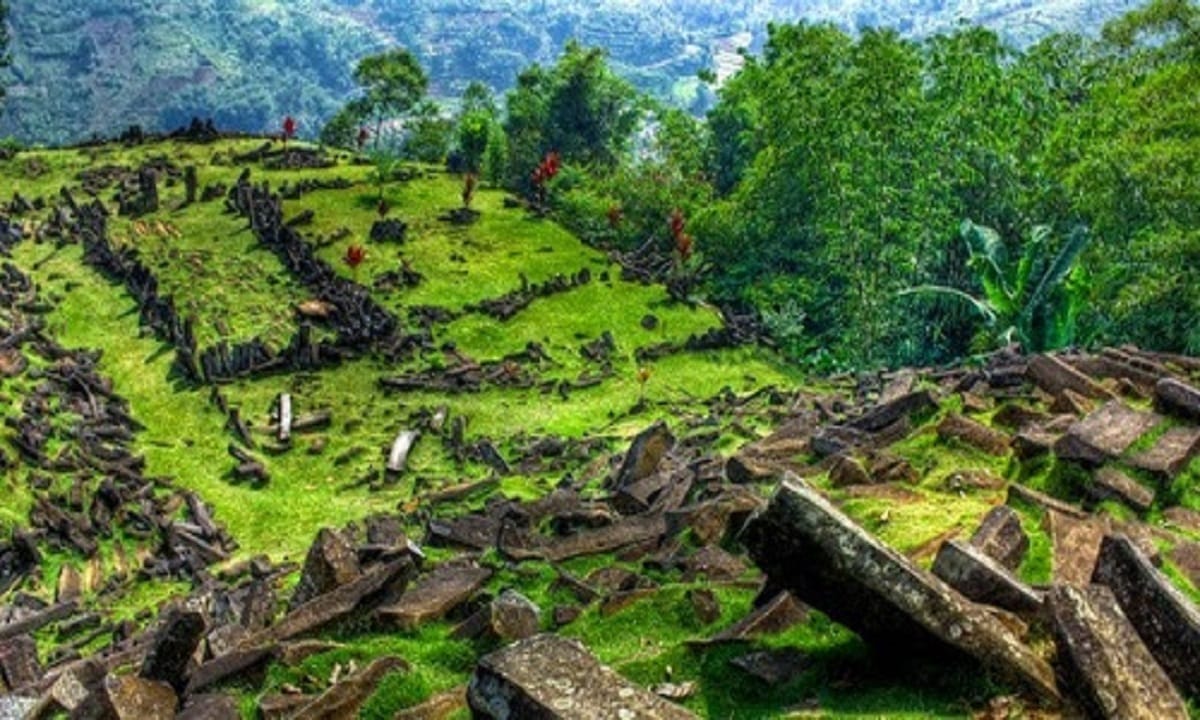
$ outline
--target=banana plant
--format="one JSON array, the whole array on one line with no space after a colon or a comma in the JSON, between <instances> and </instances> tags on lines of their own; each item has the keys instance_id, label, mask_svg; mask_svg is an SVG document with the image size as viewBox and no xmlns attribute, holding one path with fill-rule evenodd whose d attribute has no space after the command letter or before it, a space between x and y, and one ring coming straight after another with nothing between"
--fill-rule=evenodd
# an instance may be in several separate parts
<instances>
[{"instance_id":1,"label":"banana plant","mask_svg":"<svg viewBox=\"0 0 1200 720\"><path fill-rule=\"evenodd\" d=\"M1003 345L1018 342L1028 351L1035 352L1063 347L1074 342L1076 320L1086 292L1086 273L1078 260L1090 241L1090 234L1084 226L1075 227L1054 258L1050 257L1051 229L1044 225L1033 229L1020 257L1015 263L1009 262L1004 244L996 230L964 220L960 233L968 251L968 266L974 273L983 291L981 296L977 297L957 288L939 285L925 285L901 291L900 295L927 295L952 297L967 303L984 321L984 331L989 344Z\"/></svg>"}]
</instances>

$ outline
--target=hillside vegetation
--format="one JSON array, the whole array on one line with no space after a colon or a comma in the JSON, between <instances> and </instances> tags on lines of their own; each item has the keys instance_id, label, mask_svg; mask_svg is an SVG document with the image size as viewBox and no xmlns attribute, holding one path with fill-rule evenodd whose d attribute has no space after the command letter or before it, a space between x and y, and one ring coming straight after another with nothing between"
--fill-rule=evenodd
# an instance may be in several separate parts
<instances>
[{"instance_id":1,"label":"hillside vegetation","mask_svg":"<svg viewBox=\"0 0 1200 720\"><path fill-rule=\"evenodd\" d=\"M527 64L552 60L569 38L608 49L620 72L643 90L686 107L703 109L712 95L696 78L696 72L735 61L737 46L762 47L768 21L832 20L848 28L886 24L915 36L952 27L960 19L986 23L1020 44L1054 31L1094 31L1103 21L1131 6L1130 2L914 2L901 5L870 0L848 3L778 1L715 3L676 0L636 3L607 0L599 3L492 0L470 3L424 0L418 2L302 0L292 2L91 0L56 2L17 0L10 3L14 64L6 73L11 91L0 125L0 136L12 135L24 142L59 143L111 135L135 123L150 129L175 129L195 116L215 118L221 127L256 132L271 130L285 113L295 115L311 138L352 91L351 70L359 58L397 44L412 49L434 78L437 98L455 98L471 80L481 80L499 92L509 89Z\"/></svg>"}]
</instances>

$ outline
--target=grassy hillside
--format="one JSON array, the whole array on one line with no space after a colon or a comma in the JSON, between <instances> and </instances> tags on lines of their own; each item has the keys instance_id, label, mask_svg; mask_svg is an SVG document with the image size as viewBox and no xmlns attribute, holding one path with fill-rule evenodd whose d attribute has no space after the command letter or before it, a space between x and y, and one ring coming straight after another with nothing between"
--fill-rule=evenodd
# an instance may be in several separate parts
<instances>
[{"instance_id":1,"label":"grassy hillside","mask_svg":"<svg viewBox=\"0 0 1200 720\"><path fill-rule=\"evenodd\" d=\"M673 302L662 287L625 282L620 267L549 220L505 202L504 193L484 187L473 200L478 220L464 225L446 219L460 204L461 179L427 167L410 166L383 188L391 218L408 225L404 241L370 239L379 197L368 168L343 155L324 169L270 170L281 154L255 155L260 139L200 145L179 142L26 152L0 165L0 195L48 205L14 218L25 234L5 260L35 281L38 301L27 310L44 322L44 333L66 347L99 350L98 368L142 428L131 441L162 499L177 489L196 493L236 543L236 550L209 570L218 577L259 555L284 568L277 585L285 596L318 529L360 524L370 515L395 515L409 538L423 545L429 566L470 556L494 571L483 597L516 588L543 608L541 626L582 640L604 661L638 684L682 683L691 690L681 702L703 717L965 717L1007 691L974 671L895 666L818 612L781 633L708 646L694 646L749 612L763 577L743 563L717 581L655 555L619 551L562 560L511 562L497 549L462 554L435 541L429 526L512 500L538 500L567 485L599 504L632 436L663 419L703 471L720 477L722 460L819 407L841 416L861 401L874 378L840 382L807 380L758 345L695 351L686 342L722 326L714 309ZM278 351L313 317L300 312L313 291L226 206L226 194L187 205L183 173L195 167L199 186L234 185L242 173L283 193L284 218L312 217L298 228L307 247L399 321L403 343L307 370L275 371L202 387L180 373L174 348L144 322L126 284L96 270L73 235L56 236L51 204L66 208L60 187L82 204L90 189L110 213L107 235L115 247L134 252L193 328L199 347L259 339ZM885 454L902 476L878 485L844 487L809 449L775 447L856 520L925 567L942 540L969 533L1014 481L1072 495L1075 477L1058 464L994 456L939 434L936 423L964 411L992 424L997 406L965 408L966 394L951 393ZM461 614L405 631L364 624L333 625L318 637L334 644L299 662L272 662L261 681L243 679L222 685L252 718L262 699L284 691L320 692L348 670L383 655L403 656L412 669L389 675L362 709L363 717L381 718L465 683L478 656L496 643L452 638ZM159 607L204 585L201 576L154 580L136 569L157 551L145 538L120 530L102 538L94 559L46 541L39 576L13 587L51 602L67 566L85 577L83 603L108 623L129 619L146 628ZM46 475L54 487L70 486L71 475L19 460L13 428L0 433L11 462L5 462L0 537L26 526ZM751 650L800 649L804 665L779 684L769 685L729 666ZM1032 547L1019 572L1030 583L1050 580L1052 547L1041 508L1017 504ZM148 162L160 168L159 211L134 218L119 215L114 196ZM601 584L622 573L638 579L640 589L584 604L579 618L558 628L552 609L577 605L568 576ZM0 378L0 413L10 420L22 414L52 362L34 357L25 371ZM289 393L298 416L325 410L332 420L281 443L274 434L272 411L280 393ZM398 432L423 429L402 473L383 472L388 450ZM270 478L263 482L239 478L230 445L252 454ZM52 449L72 446L71 409L59 408ZM52 625L37 635L44 660L64 639ZM680 557L703 545L691 530L674 541ZM711 591L717 614L698 616L695 596ZM495 300L529 302L504 320L497 316ZM366 260L355 269L342 261L352 244L365 248ZM220 402L237 411L250 437L237 433ZM1198 460L1176 482L1189 489L1200 476ZM1182 505L1199 506L1193 491L1170 495ZM1167 562L1180 588L1195 594L1191 582ZM753 496L771 492L766 481L743 486ZM90 639L91 651L108 645L110 634ZM317 336L332 339L335 330L317 323ZM543 287L537 297L513 293Z\"/></svg>"}]
</instances>

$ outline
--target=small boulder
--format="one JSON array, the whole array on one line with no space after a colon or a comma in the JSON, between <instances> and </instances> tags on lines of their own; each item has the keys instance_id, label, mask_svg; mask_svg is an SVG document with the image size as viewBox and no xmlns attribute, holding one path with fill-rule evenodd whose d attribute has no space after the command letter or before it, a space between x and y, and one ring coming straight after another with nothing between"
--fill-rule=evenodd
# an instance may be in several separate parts
<instances>
[{"instance_id":1,"label":"small boulder","mask_svg":"<svg viewBox=\"0 0 1200 720\"><path fill-rule=\"evenodd\" d=\"M1015 571L1020 565L1030 546L1030 540L1021 525L1020 518L1016 511L1006 505L993 507L985 516L979 527L970 540L971 544L1000 565L1010 571Z\"/></svg>"},{"instance_id":2,"label":"small boulder","mask_svg":"<svg viewBox=\"0 0 1200 720\"><path fill-rule=\"evenodd\" d=\"M300 579L291 599L290 607L294 609L314 598L353 581L361 574L357 553L341 532L324 527L318 533L307 554Z\"/></svg>"}]
</instances>

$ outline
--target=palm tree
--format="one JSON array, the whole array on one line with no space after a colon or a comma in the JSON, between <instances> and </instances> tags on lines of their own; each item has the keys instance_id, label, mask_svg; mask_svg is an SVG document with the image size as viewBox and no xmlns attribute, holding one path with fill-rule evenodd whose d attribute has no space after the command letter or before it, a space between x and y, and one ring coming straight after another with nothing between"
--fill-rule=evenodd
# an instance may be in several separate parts
<instances>
[{"instance_id":1,"label":"palm tree","mask_svg":"<svg viewBox=\"0 0 1200 720\"><path fill-rule=\"evenodd\" d=\"M1076 320L1086 288L1085 272L1077 262L1090 241L1090 234L1084 226L1074 228L1056 255L1049 259L1051 228L1043 225L1034 228L1017 263L1009 263L1005 246L997 231L965 220L960 232L968 251L968 265L974 272L984 293L979 298L957 288L939 285L925 285L904 290L899 295L935 295L953 297L969 304L984 321L983 340L992 346L1019 342L1026 351L1035 352L1063 347L1074 342Z\"/></svg>"}]
</instances>

